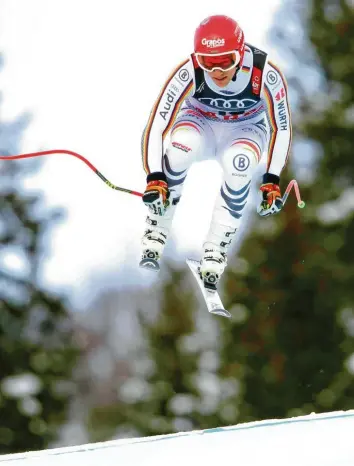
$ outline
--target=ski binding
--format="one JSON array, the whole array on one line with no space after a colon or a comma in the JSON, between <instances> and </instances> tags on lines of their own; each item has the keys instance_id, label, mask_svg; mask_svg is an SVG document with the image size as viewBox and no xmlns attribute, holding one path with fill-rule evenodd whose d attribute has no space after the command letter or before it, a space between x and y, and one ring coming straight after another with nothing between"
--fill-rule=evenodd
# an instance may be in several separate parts
<instances>
[{"instance_id":1,"label":"ski binding","mask_svg":"<svg viewBox=\"0 0 354 466\"><path fill-rule=\"evenodd\" d=\"M186 262L193 274L201 291L207 307L209 312L213 314L219 315L224 317L231 318L231 314L225 309L223 305L218 292L216 288L212 287L206 287L200 277L199 272L199 261L191 259L187 259Z\"/></svg>"},{"instance_id":2,"label":"ski binding","mask_svg":"<svg viewBox=\"0 0 354 466\"><path fill-rule=\"evenodd\" d=\"M141 260L139 264L139 267L157 272L160 270L159 262L154 259L150 258L145 258Z\"/></svg>"}]
</instances>

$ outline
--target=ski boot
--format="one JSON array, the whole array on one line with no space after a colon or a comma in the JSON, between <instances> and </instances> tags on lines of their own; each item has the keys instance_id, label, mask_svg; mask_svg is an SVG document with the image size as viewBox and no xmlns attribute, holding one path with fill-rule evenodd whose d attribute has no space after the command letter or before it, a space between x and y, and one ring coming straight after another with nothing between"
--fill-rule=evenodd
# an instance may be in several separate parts
<instances>
[{"instance_id":1,"label":"ski boot","mask_svg":"<svg viewBox=\"0 0 354 466\"><path fill-rule=\"evenodd\" d=\"M205 288L212 290L217 290L217 286L227 264L227 258L226 251L222 251L222 249L215 246L216 245L209 244L205 249L204 255L199 268L199 273L200 277L203 282Z\"/></svg>"},{"instance_id":2,"label":"ski boot","mask_svg":"<svg viewBox=\"0 0 354 466\"><path fill-rule=\"evenodd\" d=\"M155 271L160 271L159 261L160 259L167 240L167 231L163 228L158 229L153 227L146 230L142 239L142 257L139 266L143 268L149 269Z\"/></svg>"},{"instance_id":3,"label":"ski boot","mask_svg":"<svg viewBox=\"0 0 354 466\"><path fill-rule=\"evenodd\" d=\"M234 236L236 232L236 228L220 224L213 222L211 226L205 243L204 244L204 255L200 263L199 272L200 277L203 282L205 288L211 290L216 290L222 274L227 266L227 252L232 242Z\"/></svg>"}]
</instances>

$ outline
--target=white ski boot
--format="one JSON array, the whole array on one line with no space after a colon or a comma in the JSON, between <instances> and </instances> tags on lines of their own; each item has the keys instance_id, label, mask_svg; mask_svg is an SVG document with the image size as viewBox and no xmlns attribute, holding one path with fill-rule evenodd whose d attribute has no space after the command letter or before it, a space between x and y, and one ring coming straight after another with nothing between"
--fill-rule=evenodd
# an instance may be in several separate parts
<instances>
[{"instance_id":1,"label":"white ski boot","mask_svg":"<svg viewBox=\"0 0 354 466\"><path fill-rule=\"evenodd\" d=\"M227 265L227 252L232 240L232 237L235 233L237 229L225 226L219 225L208 233L208 241L204 243L204 255L200 263L199 272L205 288L216 290L221 277Z\"/></svg>"},{"instance_id":2,"label":"white ski boot","mask_svg":"<svg viewBox=\"0 0 354 466\"><path fill-rule=\"evenodd\" d=\"M159 262L162 256L163 251L166 244L171 227L176 207L181 196L177 196L175 191L171 190L171 203L163 216L161 216L151 213L150 212L146 219L146 226L144 234L142 238L142 258L139 264L140 267L150 269L158 272L160 268Z\"/></svg>"},{"instance_id":3,"label":"white ski boot","mask_svg":"<svg viewBox=\"0 0 354 466\"><path fill-rule=\"evenodd\" d=\"M208 246L207 242L204 246L205 248L204 255L201 261L201 264L199 269L200 273L200 276L203 281L205 287L207 288L216 290L217 286L222 274L224 271L227 264L227 258L226 251L221 251L221 249L210 243Z\"/></svg>"},{"instance_id":4,"label":"white ski boot","mask_svg":"<svg viewBox=\"0 0 354 466\"><path fill-rule=\"evenodd\" d=\"M169 229L158 225L156 220L154 220L148 216L146 221L148 225L146 229L142 238L142 257L139 266L143 268L147 268L156 271L160 270L159 262L166 244Z\"/></svg>"}]
</instances>

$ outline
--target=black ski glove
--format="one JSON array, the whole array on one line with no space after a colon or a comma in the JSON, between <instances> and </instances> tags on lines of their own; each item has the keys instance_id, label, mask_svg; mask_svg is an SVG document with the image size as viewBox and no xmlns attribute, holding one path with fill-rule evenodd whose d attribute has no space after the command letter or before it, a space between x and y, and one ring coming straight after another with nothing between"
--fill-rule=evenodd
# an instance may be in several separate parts
<instances>
[{"instance_id":1,"label":"black ski glove","mask_svg":"<svg viewBox=\"0 0 354 466\"><path fill-rule=\"evenodd\" d=\"M165 213L169 203L170 192L168 188L166 175L162 172L154 172L147 175L147 186L144 193L142 198L144 203L149 209L152 213L161 216Z\"/></svg>"}]
</instances>

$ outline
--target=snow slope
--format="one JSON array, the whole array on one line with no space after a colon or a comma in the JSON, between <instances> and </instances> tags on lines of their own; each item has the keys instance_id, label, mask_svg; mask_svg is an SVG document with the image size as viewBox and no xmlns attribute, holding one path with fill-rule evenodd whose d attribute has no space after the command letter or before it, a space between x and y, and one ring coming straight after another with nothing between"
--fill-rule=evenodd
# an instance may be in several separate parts
<instances>
[{"instance_id":1,"label":"snow slope","mask_svg":"<svg viewBox=\"0 0 354 466\"><path fill-rule=\"evenodd\" d=\"M37 452L0 456L1 466L22 464L26 466L62 465L107 466L139 465L150 466L198 465L207 466L229 465L248 466L354 466L354 410L315 415L315 414L283 420L273 420L249 423L228 427L181 433L172 435L120 440Z\"/></svg>"}]
</instances>

